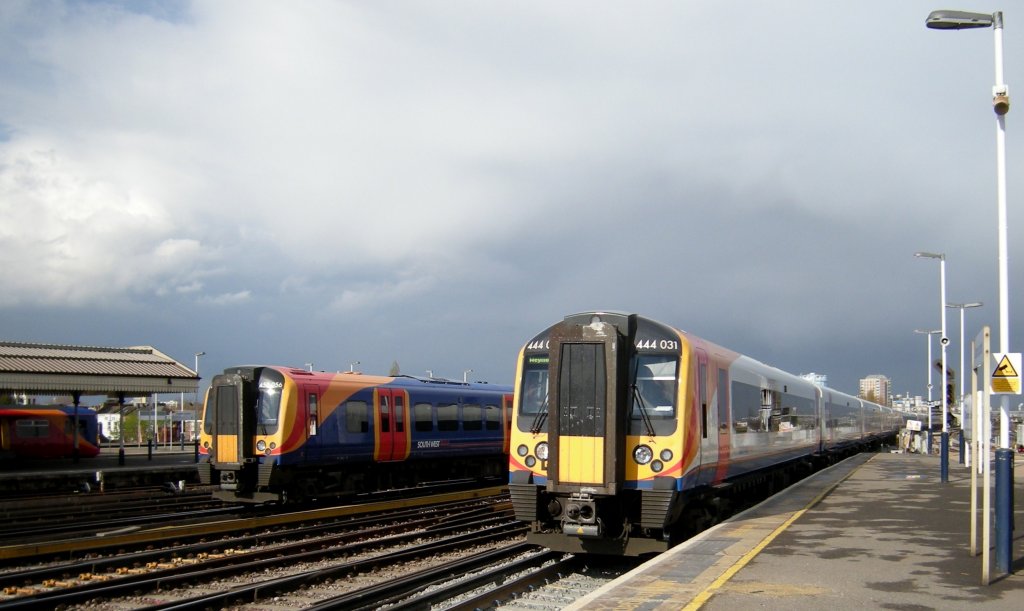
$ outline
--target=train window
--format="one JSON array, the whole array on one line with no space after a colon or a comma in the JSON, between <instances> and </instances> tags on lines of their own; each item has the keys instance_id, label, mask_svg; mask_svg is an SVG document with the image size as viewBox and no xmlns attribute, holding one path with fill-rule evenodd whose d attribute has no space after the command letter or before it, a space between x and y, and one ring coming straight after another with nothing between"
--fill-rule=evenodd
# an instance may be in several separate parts
<instances>
[{"instance_id":1,"label":"train window","mask_svg":"<svg viewBox=\"0 0 1024 611\"><path fill-rule=\"evenodd\" d=\"M676 414L677 376L678 359L670 355L638 355L632 362L631 371L635 376L632 397L631 419L630 430L631 434L651 433L646 428L645 420L649 421L655 434L670 434L674 429L674 421Z\"/></svg>"},{"instance_id":2,"label":"train window","mask_svg":"<svg viewBox=\"0 0 1024 611\"><path fill-rule=\"evenodd\" d=\"M729 430L729 410L728 393L729 389L728 382L728 370L720 368L718 371L717 404L717 409L719 421L719 434L727 434Z\"/></svg>"},{"instance_id":3,"label":"train window","mask_svg":"<svg viewBox=\"0 0 1024 611\"><path fill-rule=\"evenodd\" d=\"M355 434L367 433L369 429L368 422L368 407L366 401L348 401L345 405L345 410L346 428L347 432Z\"/></svg>"},{"instance_id":4,"label":"train window","mask_svg":"<svg viewBox=\"0 0 1024 611\"><path fill-rule=\"evenodd\" d=\"M482 417L483 411L479 405L467 404L463 406L463 430L468 431L479 431L483 429Z\"/></svg>"},{"instance_id":5,"label":"train window","mask_svg":"<svg viewBox=\"0 0 1024 611\"><path fill-rule=\"evenodd\" d=\"M653 355L643 355L638 357L634 364L636 391L634 395L632 416L635 420L641 418L640 407L645 408L651 418L670 418L675 416L676 386L676 374L677 360L672 357Z\"/></svg>"},{"instance_id":6,"label":"train window","mask_svg":"<svg viewBox=\"0 0 1024 611\"><path fill-rule=\"evenodd\" d=\"M566 343L562 345L557 402L558 402L558 430L564 435L586 437L602 437L605 431L605 418L607 379L605 367L604 344L588 343Z\"/></svg>"},{"instance_id":7,"label":"train window","mask_svg":"<svg viewBox=\"0 0 1024 611\"><path fill-rule=\"evenodd\" d=\"M49 422L44 419L22 419L16 421L15 436L22 439L33 438L45 438L49 436Z\"/></svg>"},{"instance_id":8,"label":"train window","mask_svg":"<svg viewBox=\"0 0 1024 611\"><path fill-rule=\"evenodd\" d=\"M773 402L773 391L748 384L734 381L731 386L733 429L735 433L755 433L767 431Z\"/></svg>"},{"instance_id":9,"label":"train window","mask_svg":"<svg viewBox=\"0 0 1024 611\"><path fill-rule=\"evenodd\" d=\"M283 377L278 372L268 369L263 374L260 379L256 407L258 432L263 435L277 432L281 397L283 386Z\"/></svg>"},{"instance_id":10,"label":"train window","mask_svg":"<svg viewBox=\"0 0 1024 611\"><path fill-rule=\"evenodd\" d=\"M380 396L380 410L381 432L390 432L390 409L388 396Z\"/></svg>"},{"instance_id":11,"label":"train window","mask_svg":"<svg viewBox=\"0 0 1024 611\"><path fill-rule=\"evenodd\" d=\"M549 383L548 366L548 357L531 357L524 366L520 396L520 414L534 415L548 410Z\"/></svg>"},{"instance_id":12,"label":"train window","mask_svg":"<svg viewBox=\"0 0 1024 611\"><path fill-rule=\"evenodd\" d=\"M699 370L699 381L701 412L701 430L702 438L707 438L708 420L707 384L707 365L704 363L700 363Z\"/></svg>"},{"instance_id":13,"label":"train window","mask_svg":"<svg viewBox=\"0 0 1024 611\"><path fill-rule=\"evenodd\" d=\"M404 432L404 397L400 396L394 396L394 414L395 432L402 433Z\"/></svg>"},{"instance_id":14,"label":"train window","mask_svg":"<svg viewBox=\"0 0 1024 611\"><path fill-rule=\"evenodd\" d=\"M437 409L438 431L458 431L458 404L445 404L443 405L438 405Z\"/></svg>"},{"instance_id":15,"label":"train window","mask_svg":"<svg viewBox=\"0 0 1024 611\"><path fill-rule=\"evenodd\" d=\"M487 405L485 408L485 426L486 430L501 430L501 411L499 407L495 405Z\"/></svg>"},{"instance_id":16,"label":"train window","mask_svg":"<svg viewBox=\"0 0 1024 611\"><path fill-rule=\"evenodd\" d=\"M414 419L414 430L418 432L430 432L434 430L432 419L432 405L428 403L417 403L414 407L413 413Z\"/></svg>"}]
</instances>

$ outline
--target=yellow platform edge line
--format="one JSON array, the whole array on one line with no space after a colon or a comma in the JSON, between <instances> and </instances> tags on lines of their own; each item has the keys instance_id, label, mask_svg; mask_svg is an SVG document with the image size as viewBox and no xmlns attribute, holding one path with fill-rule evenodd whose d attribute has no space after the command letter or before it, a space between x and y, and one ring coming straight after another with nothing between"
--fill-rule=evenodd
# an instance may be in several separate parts
<instances>
[{"instance_id":1,"label":"yellow platform edge line","mask_svg":"<svg viewBox=\"0 0 1024 611\"><path fill-rule=\"evenodd\" d=\"M857 469L854 469L822 491L803 508L797 511L789 518L768 535L757 545L745 554L735 563L684 607L683 611L697 611L714 596L714 594L776 538L805 513L819 503L844 481L855 473Z\"/></svg>"}]
</instances>

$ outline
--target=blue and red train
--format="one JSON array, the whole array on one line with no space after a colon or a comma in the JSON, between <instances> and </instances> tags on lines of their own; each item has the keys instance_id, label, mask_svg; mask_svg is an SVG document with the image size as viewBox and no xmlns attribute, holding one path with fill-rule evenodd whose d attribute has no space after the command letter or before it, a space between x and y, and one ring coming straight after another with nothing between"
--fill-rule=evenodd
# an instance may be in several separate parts
<instances>
[{"instance_id":1,"label":"blue and red train","mask_svg":"<svg viewBox=\"0 0 1024 611\"><path fill-rule=\"evenodd\" d=\"M29 406L7 405L0 407L0 459L29 458L66 458L75 456L75 425L77 408L77 449L79 457L94 457L100 453L97 412L91 408L67 406Z\"/></svg>"},{"instance_id":2,"label":"blue and red train","mask_svg":"<svg viewBox=\"0 0 1024 611\"><path fill-rule=\"evenodd\" d=\"M412 486L426 482L505 477L513 396L512 387L400 376L388 377L346 373L311 372L300 368L273 366L233 367L214 377L207 395L200 441L200 481L217 486L217 497L238 502L280 502Z\"/></svg>"},{"instance_id":3,"label":"blue and red train","mask_svg":"<svg viewBox=\"0 0 1024 611\"><path fill-rule=\"evenodd\" d=\"M785 485L791 476L859 450L893 440L907 417L891 408L822 387L659 322L633 314L593 311L568 316L528 341L519 355L511 444L509 486L517 518L530 524L529 540L559 551L637 555L666 550L674 540L714 523L732 501L741 501L754 486L769 490Z\"/></svg>"}]
</instances>

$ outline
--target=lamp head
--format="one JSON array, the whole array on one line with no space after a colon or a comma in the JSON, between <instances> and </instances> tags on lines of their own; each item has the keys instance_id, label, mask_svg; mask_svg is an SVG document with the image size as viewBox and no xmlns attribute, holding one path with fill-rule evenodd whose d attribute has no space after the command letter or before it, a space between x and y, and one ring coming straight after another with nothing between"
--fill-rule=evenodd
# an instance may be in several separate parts
<instances>
[{"instance_id":1,"label":"lamp head","mask_svg":"<svg viewBox=\"0 0 1024 611\"><path fill-rule=\"evenodd\" d=\"M990 27L995 23L994 16L991 14L949 10L937 10L931 12L926 21L926 26L931 29L952 29L956 30L963 29L985 28Z\"/></svg>"}]
</instances>

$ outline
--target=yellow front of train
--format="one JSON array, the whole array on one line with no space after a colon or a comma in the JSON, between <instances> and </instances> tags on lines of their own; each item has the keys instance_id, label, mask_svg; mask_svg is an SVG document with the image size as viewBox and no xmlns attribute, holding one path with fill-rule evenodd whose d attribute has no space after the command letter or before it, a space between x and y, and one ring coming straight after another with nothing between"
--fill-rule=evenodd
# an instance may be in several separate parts
<instances>
[{"instance_id":1,"label":"yellow front of train","mask_svg":"<svg viewBox=\"0 0 1024 611\"><path fill-rule=\"evenodd\" d=\"M693 410L685 408L694 401L689 382L689 350L685 337L676 330L632 314L587 312L568 316L528 342L519 356L510 459L510 489L517 517L531 524L529 540L556 550L616 554L636 554L666 550L684 473L695 459Z\"/></svg>"}]
</instances>

